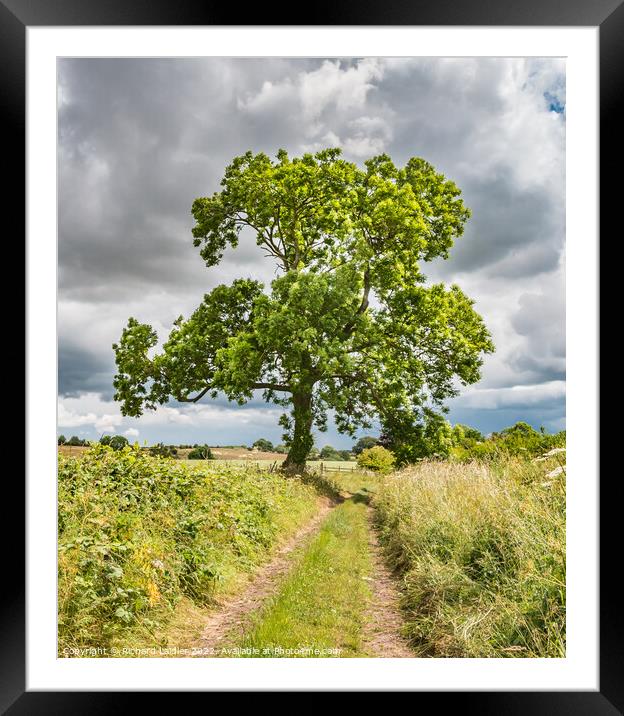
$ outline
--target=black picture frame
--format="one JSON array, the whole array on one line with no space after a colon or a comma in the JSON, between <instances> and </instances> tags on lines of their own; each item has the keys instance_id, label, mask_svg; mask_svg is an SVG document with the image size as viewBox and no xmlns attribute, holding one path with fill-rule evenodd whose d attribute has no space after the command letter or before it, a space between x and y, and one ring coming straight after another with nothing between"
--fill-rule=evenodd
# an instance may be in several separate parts
<instances>
[{"instance_id":1,"label":"black picture frame","mask_svg":"<svg viewBox=\"0 0 624 716\"><path fill-rule=\"evenodd\" d=\"M620 182L609 180L609 172L622 154L622 119L618 101L624 93L624 0L474 0L386 0L382 3L317 3L307 8L305 17L286 19L276 6L257 5L245 8L246 25L330 25L599 26L600 56L600 226L619 226ZM108 0L101 2L82 0L0 0L0 100L4 142L5 176L11 178L3 190L5 243L20 244L14 237L25 236L25 224L26 30L28 26L159 25L240 25L240 7L196 0L152 1ZM418 692L418 706L422 707L422 698L435 698L435 705L488 714L614 714L624 712L621 611L616 595L621 556L617 551L620 540L618 520L607 518L608 505L618 505L618 472L600 482L600 564L600 660L599 691L541 692ZM136 692L26 692L24 553L5 541L3 607L0 623L1 665L0 709L14 716L25 714L107 713L115 709L145 708L144 695ZM23 511L8 508L8 501L5 506L5 535L25 534ZM159 709L181 709L178 692L159 693Z\"/></svg>"}]
</instances>

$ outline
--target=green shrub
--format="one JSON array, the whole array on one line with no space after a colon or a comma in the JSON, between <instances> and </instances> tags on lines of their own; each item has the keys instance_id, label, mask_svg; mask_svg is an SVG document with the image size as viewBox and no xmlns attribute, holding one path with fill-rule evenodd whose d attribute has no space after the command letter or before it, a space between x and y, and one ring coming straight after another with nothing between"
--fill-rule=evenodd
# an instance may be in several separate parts
<instances>
[{"instance_id":1,"label":"green shrub","mask_svg":"<svg viewBox=\"0 0 624 716\"><path fill-rule=\"evenodd\" d=\"M99 443L105 446L109 446L115 450L121 450L130 443L127 438L120 435L113 435L107 434L101 436Z\"/></svg>"},{"instance_id":2,"label":"green shrub","mask_svg":"<svg viewBox=\"0 0 624 716\"><path fill-rule=\"evenodd\" d=\"M210 448L206 445L195 448L189 452L187 458L190 460L211 460L215 458Z\"/></svg>"},{"instance_id":3,"label":"green shrub","mask_svg":"<svg viewBox=\"0 0 624 716\"><path fill-rule=\"evenodd\" d=\"M543 430L537 431L525 422L519 422L515 425L493 434L485 440L478 432L464 426L456 425L453 429L453 446L450 451L450 457L461 462L468 462L475 459L482 460L490 460L503 459L514 456L528 458L535 457L553 448L565 446L566 435L565 431L554 434L547 433Z\"/></svg>"},{"instance_id":4,"label":"green shrub","mask_svg":"<svg viewBox=\"0 0 624 716\"><path fill-rule=\"evenodd\" d=\"M129 444L129 442L127 438L123 436L119 435L113 435L110 439L109 444L112 449L117 450L121 450Z\"/></svg>"},{"instance_id":5,"label":"green shrub","mask_svg":"<svg viewBox=\"0 0 624 716\"><path fill-rule=\"evenodd\" d=\"M337 449L330 445L325 445L320 451L319 455L320 459L325 460L339 460L341 459Z\"/></svg>"},{"instance_id":6,"label":"green shrub","mask_svg":"<svg viewBox=\"0 0 624 716\"><path fill-rule=\"evenodd\" d=\"M409 412L397 412L384 418L382 435L381 433L378 444L388 449L394 454L398 465L404 465L409 464L425 458L447 458L453 445L453 434L451 425L443 415L425 407L418 418Z\"/></svg>"},{"instance_id":7,"label":"green shrub","mask_svg":"<svg viewBox=\"0 0 624 716\"><path fill-rule=\"evenodd\" d=\"M260 451L265 452L272 452L274 448L272 442L266 439L262 438L254 442L252 447Z\"/></svg>"},{"instance_id":8,"label":"green shrub","mask_svg":"<svg viewBox=\"0 0 624 716\"><path fill-rule=\"evenodd\" d=\"M170 445L166 445L162 443L157 443L149 448L149 454L155 457L173 458L177 457L178 451L177 447Z\"/></svg>"},{"instance_id":9,"label":"green shrub","mask_svg":"<svg viewBox=\"0 0 624 716\"><path fill-rule=\"evenodd\" d=\"M58 467L58 619L59 651L84 646L110 646L139 628L154 631L166 623L182 595L198 604L206 603L240 574L262 561L281 533L294 529L316 509L317 491L297 478L285 480L282 475L245 468L223 467L210 469L154 458L135 445L118 451L97 444L81 458L59 456Z\"/></svg>"},{"instance_id":10,"label":"green shrub","mask_svg":"<svg viewBox=\"0 0 624 716\"><path fill-rule=\"evenodd\" d=\"M330 445L326 445L319 452L316 448L312 448L308 456L309 461L317 459L335 461L346 461L351 459L352 453L348 450L339 450Z\"/></svg>"},{"instance_id":11,"label":"green shrub","mask_svg":"<svg viewBox=\"0 0 624 716\"><path fill-rule=\"evenodd\" d=\"M382 473L387 473L391 471L395 464L395 457L392 452L381 446L378 445L373 447L364 449L358 456L357 461L358 466L364 469Z\"/></svg>"},{"instance_id":12,"label":"green shrub","mask_svg":"<svg viewBox=\"0 0 624 716\"><path fill-rule=\"evenodd\" d=\"M373 447L378 444L378 438L370 436L364 436L359 438L353 447L352 452L356 455L358 455L365 449Z\"/></svg>"}]
</instances>

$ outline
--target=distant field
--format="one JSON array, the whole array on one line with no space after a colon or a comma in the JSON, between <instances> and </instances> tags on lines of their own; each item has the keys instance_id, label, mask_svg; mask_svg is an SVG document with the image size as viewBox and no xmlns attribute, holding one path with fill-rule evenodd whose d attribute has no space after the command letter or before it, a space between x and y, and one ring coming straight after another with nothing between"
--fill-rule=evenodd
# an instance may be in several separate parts
<instances>
[{"instance_id":1,"label":"distant field","mask_svg":"<svg viewBox=\"0 0 624 716\"><path fill-rule=\"evenodd\" d=\"M79 456L85 453L89 448L86 446L72 446L62 445L58 447L58 451L59 455L68 456Z\"/></svg>"},{"instance_id":2,"label":"distant field","mask_svg":"<svg viewBox=\"0 0 624 716\"><path fill-rule=\"evenodd\" d=\"M283 462L285 456L280 455L280 459L266 459L255 457L237 460L231 459L218 459L206 461L196 460L182 460L183 462L196 463L204 468L211 465L215 466L225 465L229 465L238 467L247 465L267 469L274 464ZM307 461L307 465L311 468L316 467L320 469L321 463L324 469L347 471L357 470L357 465L355 461L329 461Z\"/></svg>"},{"instance_id":3,"label":"distant field","mask_svg":"<svg viewBox=\"0 0 624 716\"><path fill-rule=\"evenodd\" d=\"M238 467L247 465L251 465L267 469L275 463L281 464L285 458L283 454L271 452L255 452L240 448L210 448L217 459L208 461L198 460L186 460L190 449L182 449L178 450L179 460L203 466L212 465L216 466L226 464ZM315 461L308 461L308 465L312 468L320 468L322 463L324 469L347 471L353 470L357 467L355 461L346 461L319 460ZM59 454L66 456L81 456L89 449L88 447L63 445L58 448Z\"/></svg>"}]
</instances>

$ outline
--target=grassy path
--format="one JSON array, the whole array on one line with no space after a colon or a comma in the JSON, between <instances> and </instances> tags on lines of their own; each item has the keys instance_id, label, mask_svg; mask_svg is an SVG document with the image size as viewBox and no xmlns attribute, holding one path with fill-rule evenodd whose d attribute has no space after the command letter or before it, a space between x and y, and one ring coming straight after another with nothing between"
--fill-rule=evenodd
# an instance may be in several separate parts
<instances>
[{"instance_id":1,"label":"grassy path","mask_svg":"<svg viewBox=\"0 0 624 716\"><path fill-rule=\"evenodd\" d=\"M316 516L278 549L272 560L254 574L244 590L234 598L227 599L221 606L212 612L204 624L198 647L205 650L221 650L225 638L246 623L252 613L258 610L277 590L281 581L290 570L299 553L304 550L329 512L336 504L329 499L324 499Z\"/></svg>"},{"instance_id":2,"label":"grassy path","mask_svg":"<svg viewBox=\"0 0 624 716\"><path fill-rule=\"evenodd\" d=\"M221 656L250 657L407 657L413 656L400 634L402 623L398 607L398 593L393 579L384 564L371 522L371 509L368 504L369 485L363 484L362 477L351 476L345 488L361 487L327 515L314 538L304 543L289 556L290 569L285 565L278 576L280 583L258 609L247 610L236 619L228 620L229 632L221 630L217 641L206 631L204 644L218 645Z\"/></svg>"}]
</instances>

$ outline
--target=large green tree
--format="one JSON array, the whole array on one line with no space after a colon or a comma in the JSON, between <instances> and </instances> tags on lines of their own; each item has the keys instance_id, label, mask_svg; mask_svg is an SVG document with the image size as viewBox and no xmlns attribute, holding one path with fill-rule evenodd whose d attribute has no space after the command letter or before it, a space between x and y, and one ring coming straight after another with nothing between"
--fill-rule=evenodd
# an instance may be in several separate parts
<instances>
[{"instance_id":1,"label":"large green tree","mask_svg":"<svg viewBox=\"0 0 624 716\"><path fill-rule=\"evenodd\" d=\"M386 154L369 159L362 168L343 159L338 148L291 158L281 149L274 160L262 153L236 157L225 171L220 191L192 203L194 243L208 268L219 264L226 249L253 235L267 258L277 264L278 274L268 288L255 280L239 279L212 289L189 319L179 318L159 353L152 354L158 338L152 327L130 318L115 351L118 371L113 384L124 415L136 416L171 399L192 403L221 392L241 405L262 389L264 399L286 408L281 420L289 450L284 467L300 472L313 445L312 426L324 429L330 409L340 431L352 435L358 427L370 427L373 420L391 421L393 414L417 423L423 412L457 393L457 386L478 381L483 353L494 350L487 330L469 298L456 286L426 285L420 263L439 257L446 258L455 238L461 235L470 212L461 201L459 188L422 159L413 157L400 169Z\"/></svg>"}]
</instances>

